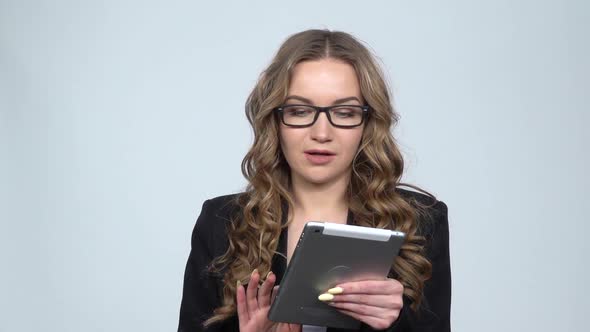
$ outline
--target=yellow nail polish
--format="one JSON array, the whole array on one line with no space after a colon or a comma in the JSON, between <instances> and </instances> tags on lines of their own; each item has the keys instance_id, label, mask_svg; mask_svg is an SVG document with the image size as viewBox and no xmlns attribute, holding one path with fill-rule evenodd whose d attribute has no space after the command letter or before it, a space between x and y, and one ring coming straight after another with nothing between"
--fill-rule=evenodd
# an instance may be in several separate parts
<instances>
[{"instance_id":1,"label":"yellow nail polish","mask_svg":"<svg viewBox=\"0 0 590 332\"><path fill-rule=\"evenodd\" d=\"M343 289L340 287L335 287L330 289L329 288L328 293L336 295L337 294L341 294L343 293Z\"/></svg>"},{"instance_id":2,"label":"yellow nail polish","mask_svg":"<svg viewBox=\"0 0 590 332\"><path fill-rule=\"evenodd\" d=\"M324 293L318 296L318 300L323 301L329 301L333 300L334 296L332 294L326 293Z\"/></svg>"}]
</instances>

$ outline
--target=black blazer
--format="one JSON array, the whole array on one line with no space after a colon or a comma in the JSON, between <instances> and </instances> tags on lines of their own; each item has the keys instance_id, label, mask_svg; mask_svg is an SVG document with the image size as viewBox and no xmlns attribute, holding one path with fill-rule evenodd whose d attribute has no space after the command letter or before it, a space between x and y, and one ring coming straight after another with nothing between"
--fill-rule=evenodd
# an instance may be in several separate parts
<instances>
[{"instance_id":1,"label":"black blazer","mask_svg":"<svg viewBox=\"0 0 590 332\"><path fill-rule=\"evenodd\" d=\"M223 283L222 276L209 273L205 270L212 259L225 253L228 247L228 241L226 233L226 224L230 222L230 215L238 211L234 199L236 194L213 198L205 201L192 233L191 248L186 267L178 330L179 332L218 331L239 331L237 315L221 323L211 325L206 331L201 324L212 315L214 309L221 305ZM447 207L442 201L437 201L433 206L431 197L411 191L396 189L408 201L416 200L431 206L419 221L419 233L426 238L426 256L432 264L432 278L425 282L423 300L419 312L414 312L409 306L408 298L404 297L404 304L399 317L387 331L437 331L445 332L450 330L451 280L449 254ZM286 269L286 261L281 255L274 255L271 270L276 274L277 280L276 284L280 284ZM287 232L285 229L280 235L278 251L286 255ZM375 331L367 325L362 324L360 331ZM353 217L349 210L347 223L351 225ZM332 328L328 328L328 332L349 331ZM286 220L286 213L283 214L283 224Z\"/></svg>"}]
</instances>

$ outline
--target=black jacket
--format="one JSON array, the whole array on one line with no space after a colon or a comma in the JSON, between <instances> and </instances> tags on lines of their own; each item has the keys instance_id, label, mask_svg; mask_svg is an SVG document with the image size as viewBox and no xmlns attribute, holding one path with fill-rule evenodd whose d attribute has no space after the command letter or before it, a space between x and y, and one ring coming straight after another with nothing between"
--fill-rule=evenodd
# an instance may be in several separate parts
<instances>
[{"instance_id":1,"label":"black jacket","mask_svg":"<svg viewBox=\"0 0 590 332\"><path fill-rule=\"evenodd\" d=\"M178 331L182 332L217 331L239 331L237 315L221 323L211 325L206 331L201 324L212 315L214 309L221 305L222 277L207 272L206 267L212 259L225 253L228 247L228 241L226 233L226 223L230 222L230 216L236 211L235 194L218 197L205 201L192 234L191 249L185 271L183 292ZM416 313L410 308L408 299L404 296L404 304L399 317L387 331L395 332L400 331L435 331L445 332L450 330L451 279L450 270L447 207L441 200L432 205L432 198L412 191L396 189L408 201L416 200L424 204L431 205L419 222L419 233L427 238L426 256L432 264L432 278L425 282L424 295L420 309ZM280 284L286 268L286 261L279 255L274 256L271 270L276 274L277 280L276 285ZM284 229L279 240L278 251L286 255L287 233ZM375 331L368 326L362 323L360 331ZM334 328L328 328L328 332L342 331ZM352 216L349 211L348 223L352 224ZM283 222L287 218L283 214Z\"/></svg>"}]
</instances>

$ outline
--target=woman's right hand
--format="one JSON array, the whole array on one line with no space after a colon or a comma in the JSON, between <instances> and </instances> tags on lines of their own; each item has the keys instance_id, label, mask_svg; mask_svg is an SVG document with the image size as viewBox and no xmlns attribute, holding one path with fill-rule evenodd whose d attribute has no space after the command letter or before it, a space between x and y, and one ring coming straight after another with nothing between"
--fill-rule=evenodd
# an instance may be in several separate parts
<instances>
[{"instance_id":1,"label":"woman's right hand","mask_svg":"<svg viewBox=\"0 0 590 332\"><path fill-rule=\"evenodd\" d=\"M271 272L258 290L260 276L257 270L254 270L252 274L246 289L240 284L237 285L236 294L238 316L240 332L301 332L301 325L297 324L279 323L273 322L268 319L268 313L271 304L274 299L273 288L276 281L276 276Z\"/></svg>"}]
</instances>

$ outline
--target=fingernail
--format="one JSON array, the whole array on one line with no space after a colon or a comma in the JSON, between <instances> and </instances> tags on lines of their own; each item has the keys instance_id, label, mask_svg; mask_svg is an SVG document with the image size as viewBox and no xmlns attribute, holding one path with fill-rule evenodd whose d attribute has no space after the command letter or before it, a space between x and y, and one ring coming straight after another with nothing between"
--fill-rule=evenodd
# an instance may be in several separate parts
<instances>
[{"instance_id":1,"label":"fingernail","mask_svg":"<svg viewBox=\"0 0 590 332\"><path fill-rule=\"evenodd\" d=\"M343 292L343 288L339 287L335 287L330 289L329 288L328 293L336 295L337 294L342 294Z\"/></svg>"},{"instance_id":2,"label":"fingernail","mask_svg":"<svg viewBox=\"0 0 590 332\"><path fill-rule=\"evenodd\" d=\"M265 279L267 279L272 273L272 271L269 271L266 276Z\"/></svg>"},{"instance_id":3,"label":"fingernail","mask_svg":"<svg viewBox=\"0 0 590 332\"><path fill-rule=\"evenodd\" d=\"M252 276L256 273L258 273L258 271L256 267L252 272L251 275Z\"/></svg>"},{"instance_id":4,"label":"fingernail","mask_svg":"<svg viewBox=\"0 0 590 332\"><path fill-rule=\"evenodd\" d=\"M240 285L241 287L241 283L240 280L237 280L236 283L236 287L237 289Z\"/></svg>"},{"instance_id":5,"label":"fingernail","mask_svg":"<svg viewBox=\"0 0 590 332\"><path fill-rule=\"evenodd\" d=\"M332 294L326 293L324 293L318 296L318 300L323 301L330 301L334 299L334 296Z\"/></svg>"}]
</instances>

